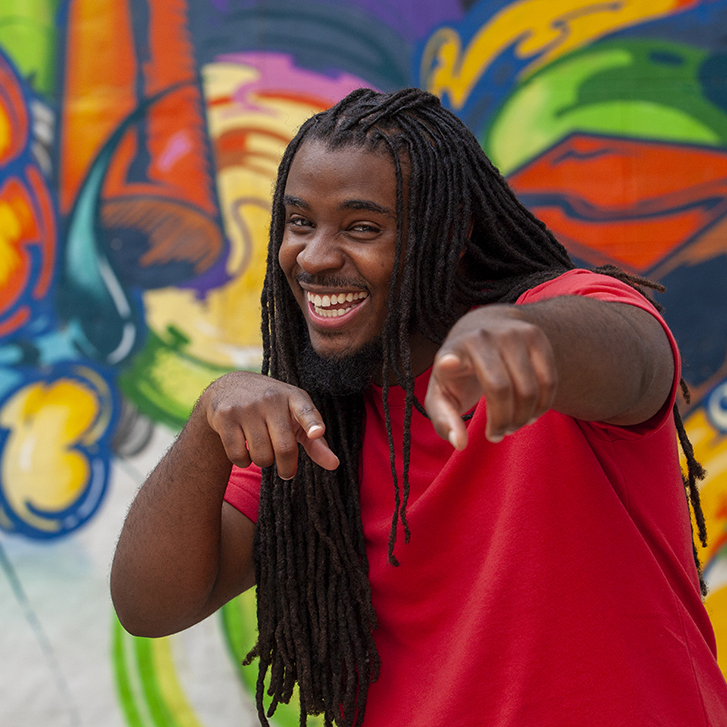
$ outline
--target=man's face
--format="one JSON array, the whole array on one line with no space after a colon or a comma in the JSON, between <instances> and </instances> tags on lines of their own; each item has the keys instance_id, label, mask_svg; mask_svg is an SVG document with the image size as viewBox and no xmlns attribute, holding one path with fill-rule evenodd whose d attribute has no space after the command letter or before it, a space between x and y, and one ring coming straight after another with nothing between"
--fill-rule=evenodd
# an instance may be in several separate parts
<instances>
[{"instance_id":1,"label":"man's face","mask_svg":"<svg viewBox=\"0 0 727 727\"><path fill-rule=\"evenodd\" d=\"M381 334L387 314L390 280L394 266L397 231L396 204L396 177L392 161L384 155L353 147L330 150L320 141L305 141L292 162L285 189L285 229L279 255L279 262L304 316L313 350L323 358L345 358L358 351Z\"/></svg>"}]
</instances>

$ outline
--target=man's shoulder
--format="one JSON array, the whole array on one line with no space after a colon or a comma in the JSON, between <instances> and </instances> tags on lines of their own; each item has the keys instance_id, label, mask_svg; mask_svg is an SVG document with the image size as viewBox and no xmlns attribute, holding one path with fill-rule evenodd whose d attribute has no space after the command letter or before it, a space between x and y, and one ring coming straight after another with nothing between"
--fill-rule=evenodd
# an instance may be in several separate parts
<instances>
[{"instance_id":1,"label":"man's shoulder","mask_svg":"<svg viewBox=\"0 0 727 727\"><path fill-rule=\"evenodd\" d=\"M517 300L517 304L537 302L555 297L571 295L580 295L603 300L613 300L617 302L631 302L640 306L646 304L652 307L647 298L639 291L627 283L613 276L586 269L576 268L565 272L558 276L537 285L524 292Z\"/></svg>"}]
</instances>

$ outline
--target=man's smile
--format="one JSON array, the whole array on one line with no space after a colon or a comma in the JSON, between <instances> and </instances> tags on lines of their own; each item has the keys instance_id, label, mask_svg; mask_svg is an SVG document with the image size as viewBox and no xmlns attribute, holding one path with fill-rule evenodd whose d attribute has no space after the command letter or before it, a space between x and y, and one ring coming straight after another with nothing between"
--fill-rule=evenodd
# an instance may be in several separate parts
<instances>
[{"instance_id":1,"label":"man's smile","mask_svg":"<svg viewBox=\"0 0 727 727\"><path fill-rule=\"evenodd\" d=\"M347 292L323 294L314 293L306 291L306 299L308 303L309 312L315 317L324 318L338 318L343 316L356 310L363 302L369 296L368 292L363 291L359 292Z\"/></svg>"}]
</instances>

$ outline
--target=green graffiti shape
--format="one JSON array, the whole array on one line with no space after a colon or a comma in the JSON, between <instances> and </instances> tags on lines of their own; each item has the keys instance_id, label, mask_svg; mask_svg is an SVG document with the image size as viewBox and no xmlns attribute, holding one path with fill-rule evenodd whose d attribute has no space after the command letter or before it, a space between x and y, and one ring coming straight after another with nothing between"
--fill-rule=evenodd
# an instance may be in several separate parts
<instances>
[{"instance_id":1,"label":"green graffiti shape","mask_svg":"<svg viewBox=\"0 0 727 727\"><path fill-rule=\"evenodd\" d=\"M182 687L177 677L172 655L170 638L149 639L134 637L125 632L118 620L113 619L112 658L120 705L129 727L203 727L194 710L186 698Z\"/></svg>"},{"instance_id":2,"label":"green graffiti shape","mask_svg":"<svg viewBox=\"0 0 727 727\"><path fill-rule=\"evenodd\" d=\"M0 5L0 46L13 61L23 75L35 90L49 97L55 88L57 31L55 16L59 5L59 0L1 0Z\"/></svg>"},{"instance_id":3,"label":"green graffiti shape","mask_svg":"<svg viewBox=\"0 0 727 727\"><path fill-rule=\"evenodd\" d=\"M221 611L223 629L231 656L236 666L243 685L254 700L258 671L257 661L243 667L242 662L255 644L257 629L255 588L253 588L234 599L224 606ZM273 727L297 727L300 723L300 711L297 687L289 704L279 704L270 723ZM322 717L308 717L307 724L311 727L321 727L324 723Z\"/></svg>"},{"instance_id":4,"label":"green graffiti shape","mask_svg":"<svg viewBox=\"0 0 727 727\"><path fill-rule=\"evenodd\" d=\"M118 384L125 398L134 403L139 410L152 420L166 425L175 430L180 430L186 422L196 401L204 389L213 381L233 369L212 365L186 354L183 349L189 341L182 332L170 326L164 338L159 337L152 330L148 331L145 346L134 359L130 367L121 373Z\"/></svg>"},{"instance_id":5,"label":"green graffiti shape","mask_svg":"<svg viewBox=\"0 0 727 727\"><path fill-rule=\"evenodd\" d=\"M720 147L727 143L727 116L704 97L698 77L699 67L706 57L706 52L686 45L660 41L636 40L603 42L573 53L546 67L526 81L503 105L483 141L483 147L503 174L509 174L575 131L631 138L671 141Z\"/></svg>"}]
</instances>

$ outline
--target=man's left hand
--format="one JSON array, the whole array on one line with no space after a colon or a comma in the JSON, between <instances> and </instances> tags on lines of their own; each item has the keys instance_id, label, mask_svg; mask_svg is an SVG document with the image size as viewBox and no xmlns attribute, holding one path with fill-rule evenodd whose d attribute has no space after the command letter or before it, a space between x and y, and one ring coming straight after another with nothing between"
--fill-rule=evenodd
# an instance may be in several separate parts
<instances>
[{"instance_id":1,"label":"man's left hand","mask_svg":"<svg viewBox=\"0 0 727 727\"><path fill-rule=\"evenodd\" d=\"M484 396L487 408L486 437L493 442L499 442L506 435L535 420L552 405L558 383L555 358L549 340L539 327L519 317L517 307L508 305L490 305L469 312L456 323L436 355L425 404L427 411L438 434L451 442L456 449L463 450L467 443L467 432L461 417Z\"/></svg>"}]
</instances>

